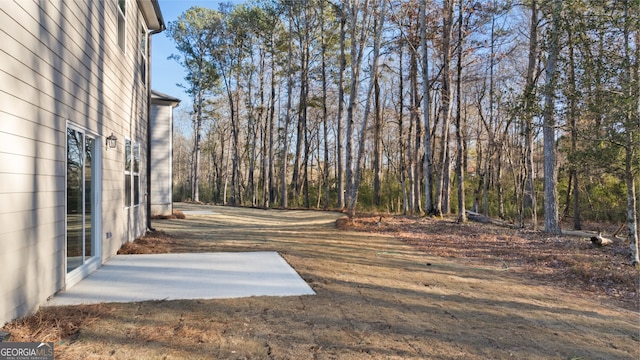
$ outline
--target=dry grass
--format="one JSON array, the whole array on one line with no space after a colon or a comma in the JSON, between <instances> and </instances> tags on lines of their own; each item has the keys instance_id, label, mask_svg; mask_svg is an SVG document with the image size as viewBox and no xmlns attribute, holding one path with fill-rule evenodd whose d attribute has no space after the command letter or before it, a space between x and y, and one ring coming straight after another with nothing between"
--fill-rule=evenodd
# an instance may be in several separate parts
<instances>
[{"instance_id":1,"label":"dry grass","mask_svg":"<svg viewBox=\"0 0 640 360\"><path fill-rule=\"evenodd\" d=\"M606 298L627 309L640 310L640 271L629 264L630 254L628 243L621 241L606 247L595 247L589 239L569 236L551 236L542 232L523 229L508 229L493 225L470 222L459 224L452 219L430 219L400 216L384 218L379 226L380 217L376 215L358 216L355 222L346 219L340 220L338 224L340 228L372 232L389 233L422 252L435 256L464 260L468 262L498 262L523 276L555 286ZM601 225L597 228L602 228L607 226Z\"/></svg>"},{"instance_id":2,"label":"dry grass","mask_svg":"<svg viewBox=\"0 0 640 360\"><path fill-rule=\"evenodd\" d=\"M379 226L380 215L359 216L354 223L341 219L335 228L336 215L322 212L278 211L216 207L211 215L190 216L187 220L165 220L153 224L162 230L147 235L120 249L124 253L246 251L278 251L317 294L313 296L281 297L256 297L237 299L159 301L48 308L41 309L36 315L10 323L3 328L12 333L11 341L56 341L56 359L385 359L639 359L638 312L631 295L637 292L637 270L626 265L624 249L608 248L596 249L585 239L547 237L540 233L510 230L482 224L457 224L452 221L403 217L385 217Z\"/></svg>"}]
</instances>

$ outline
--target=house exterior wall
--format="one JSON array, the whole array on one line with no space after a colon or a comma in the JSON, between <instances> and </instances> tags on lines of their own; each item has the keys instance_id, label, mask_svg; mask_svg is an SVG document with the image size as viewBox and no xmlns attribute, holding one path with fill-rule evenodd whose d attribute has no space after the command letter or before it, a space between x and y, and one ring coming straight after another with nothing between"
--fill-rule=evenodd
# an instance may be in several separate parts
<instances>
[{"instance_id":1,"label":"house exterior wall","mask_svg":"<svg viewBox=\"0 0 640 360\"><path fill-rule=\"evenodd\" d=\"M144 233L146 226L146 180L145 176L148 99L148 76L141 66L145 60L140 51L141 37L149 30L136 0L126 0L125 50L118 46L118 0L80 2L57 0L0 0L0 125L0 275L0 324L34 311L52 295L70 285L66 267L67 195L67 127L76 128L95 138L96 146L93 156L99 164L94 185L98 191L92 213L100 215L96 221L97 237L101 247L101 255L96 259L100 264L113 256L121 245ZM141 146L140 206L124 207L124 188L125 138L137 141ZM118 138L116 148L105 148L105 138L112 133Z\"/></svg>"},{"instance_id":2,"label":"house exterior wall","mask_svg":"<svg viewBox=\"0 0 640 360\"><path fill-rule=\"evenodd\" d=\"M151 117L152 121L151 132L151 164L152 168L151 179L151 215L168 215L172 214L172 135L173 107L160 104L156 104L152 103L151 110Z\"/></svg>"}]
</instances>

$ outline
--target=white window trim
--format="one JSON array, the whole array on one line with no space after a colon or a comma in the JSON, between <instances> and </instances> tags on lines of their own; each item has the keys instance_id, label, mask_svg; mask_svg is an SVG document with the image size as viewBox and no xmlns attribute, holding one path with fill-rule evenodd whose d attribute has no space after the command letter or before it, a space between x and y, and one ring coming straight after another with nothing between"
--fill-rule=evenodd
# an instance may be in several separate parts
<instances>
[{"instance_id":1,"label":"white window trim","mask_svg":"<svg viewBox=\"0 0 640 360\"><path fill-rule=\"evenodd\" d=\"M126 53L127 35L126 37L127 29L127 21L126 12L128 1L126 0L116 0L116 18L117 44L120 49L123 53ZM119 23L122 17L123 25L122 34L120 34ZM124 1L124 12L120 7L120 1ZM120 42L120 36L122 35L122 44Z\"/></svg>"},{"instance_id":2,"label":"white window trim","mask_svg":"<svg viewBox=\"0 0 640 360\"><path fill-rule=\"evenodd\" d=\"M140 169L142 160L140 150L140 142L125 137L125 143L124 150L125 148L124 168L123 173L126 182L126 178L127 174L130 178L129 182L130 190L129 198L127 199L126 187L123 190L124 207L127 209L139 207L141 203L140 197L141 183ZM130 159L129 170L127 170L127 143L130 143L129 150ZM136 149L137 147L138 163L138 171L134 171L135 155ZM137 202L136 204L135 189L135 182L136 176L138 183L138 195Z\"/></svg>"}]
</instances>

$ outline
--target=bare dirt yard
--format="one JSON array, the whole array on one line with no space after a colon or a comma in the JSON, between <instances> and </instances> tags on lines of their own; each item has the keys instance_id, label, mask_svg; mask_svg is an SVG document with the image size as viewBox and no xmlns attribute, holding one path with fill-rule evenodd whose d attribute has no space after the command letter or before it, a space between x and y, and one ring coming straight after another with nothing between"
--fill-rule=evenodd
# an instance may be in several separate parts
<instances>
[{"instance_id":1,"label":"bare dirt yard","mask_svg":"<svg viewBox=\"0 0 640 360\"><path fill-rule=\"evenodd\" d=\"M56 359L490 359L640 359L640 318L638 302L638 270L628 265L624 245L595 249L588 239L546 236L538 232L513 230L475 223L459 224L447 219L388 217L360 216L353 225L337 213L313 211L283 211L179 204L187 219L158 220L153 223L159 231L122 248L125 253L246 251L278 251L318 294L311 296L287 297L258 297L224 300L168 301L44 308L34 315L5 325L13 341L55 341ZM188 215L192 210L209 210L210 214Z\"/></svg>"}]
</instances>

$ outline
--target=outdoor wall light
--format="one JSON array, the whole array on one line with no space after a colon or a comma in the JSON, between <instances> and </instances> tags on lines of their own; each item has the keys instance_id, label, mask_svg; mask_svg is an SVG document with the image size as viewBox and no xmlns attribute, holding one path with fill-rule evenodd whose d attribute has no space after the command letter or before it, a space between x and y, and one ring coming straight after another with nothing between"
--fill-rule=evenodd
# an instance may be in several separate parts
<instances>
[{"instance_id":1,"label":"outdoor wall light","mask_svg":"<svg viewBox=\"0 0 640 360\"><path fill-rule=\"evenodd\" d=\"M115 148L117 145L117 137L112 133L110 136L106 137L106 146L109 148Z\"/></svg>"}]
</instances>

